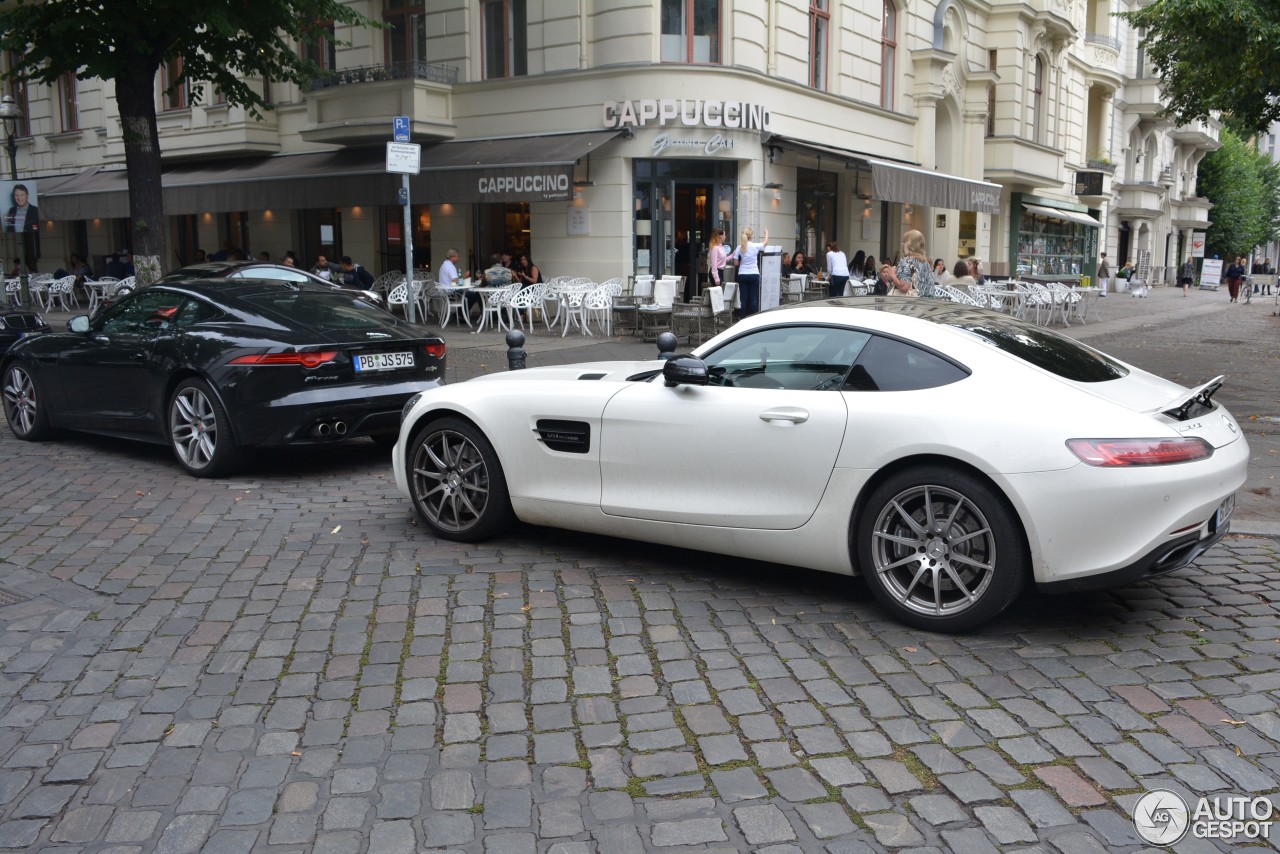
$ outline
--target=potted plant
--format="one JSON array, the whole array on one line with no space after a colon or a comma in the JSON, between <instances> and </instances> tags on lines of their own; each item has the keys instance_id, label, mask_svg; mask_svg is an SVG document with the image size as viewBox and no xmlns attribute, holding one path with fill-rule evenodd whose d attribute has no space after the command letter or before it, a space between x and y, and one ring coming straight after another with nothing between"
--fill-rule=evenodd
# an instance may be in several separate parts
<instances>
[{"instance_id":1,"label":"potted plant","mask_svg":"<svg viewBox=\"0 0 1280 854\"><path fill-rule=\"evenodd\" d=\"M1088 155L1087 162L1088 168L1103 171L1114 174L1116 163L1104 153L1096 152Z\"/></svg>"}]
</instances>

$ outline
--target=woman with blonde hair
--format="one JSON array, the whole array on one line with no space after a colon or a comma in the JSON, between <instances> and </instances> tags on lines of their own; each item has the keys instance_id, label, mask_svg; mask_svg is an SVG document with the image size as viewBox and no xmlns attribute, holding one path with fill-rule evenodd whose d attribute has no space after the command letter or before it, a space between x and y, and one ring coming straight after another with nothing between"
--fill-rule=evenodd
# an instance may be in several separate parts
<instances>
[{"instance_id":1,"label":"woman with blonde hair","mask_svg":"<svg viewBox=\"0 0 1280 854\"><path fill-rule=\"evenodd\" d=\"M929 297L940 296L936 291L936 282L933 272L933 265L926 253L924 236L919 230L909 230L902 237L902 255L897 265L896 276L900 283L915 289L919 297Z\"/></svg>"},{"instance_id":2,"label":"woman with blonde hair","mask_svg":"<svg viewBox=\"0 0 1280 854\"><path fill-rule=\"evenodd\" d=\"M759 255L768 241L768 228L764 230L761 242L753 242L754 232L752 228L748 227L742 231L740 243L729 257L738 262L737 285L741 308L740 312L742 319L759 311L760 293L760 280Z\"/></svg>"}]
</instances>

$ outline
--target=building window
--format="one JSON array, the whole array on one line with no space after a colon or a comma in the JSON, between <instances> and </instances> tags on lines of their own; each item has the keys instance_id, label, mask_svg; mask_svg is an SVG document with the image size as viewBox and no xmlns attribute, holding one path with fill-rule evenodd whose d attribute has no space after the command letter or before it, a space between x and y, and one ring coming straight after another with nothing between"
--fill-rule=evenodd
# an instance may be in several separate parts
<instances>
[{"instance_id":1,"label":"building window","mask_svg":"<svg viewBox=\"0 0 1280 854\"><path fill-rule=\"evenodd\" d=\"M1036 56L1035 61L1031 105L1032 114L1030 118L1031 130L1030 139L1035 142L1043 142L1044 110L1044 102L1045 64L1042 57Z\"/></svg>"},{"instance_id":2,"label":"building window","mask_svg":"<svg viewBox=\"0 0 1280 854\"><path fill-rule=\"evenodd\" d=\"M424 3L413 0L384 0L383 22L387 25L386 36L386 61L389 66L397 66L427 61L425 14ZM332 37L328 42L332 46Z\"/></svg>"},{"instance_id":3,"label":"building window","mask_svg":"<svg viewBox=\"0 0 1280 854\"><path fill-rule=\"evenodd\" d=\"M988 86L988 100L987 109L986 132L986 137L993 137L995 133L996 93L996 88L994 83ZM989 71L995 72L998 64L998 50L989 50L988 67Z\"/></svg>"},{"instance_id":4,"label":"building window","mask_svg":"<svg viewBox=\"0 0 1280 854\"><path fill-rule=\"evenodd\" d=\"M1145 45L1146 29L1142 28L1137 30L1137 44L1135 56L1135 78L1140 79L1146 77Z\"/></svg>"},{"instance_id":5,"label":"building window","mask_svg":"<svg viewBox=\"0 0 1280 854\"><path fill-rule=\"evenodd\" d=\"M23 81L10 79L8 83L8 91L21 111L21 117L17 120L16 135L20 137L26 137L31 135L30 126L30 113L27 84ZM7 56L7 67L12 70L17 64L14 53L10 52Z\"/></svg>"},{"instance_id":6,"label":"building window","mask_svg":"<svg viewBox=\"0 0 1280 854\"><path fill-rule=\"evenodd\" d=\"M336 54L335 33L333 21L319 23L308 35L315 40L304 40L300 46L300 54L303 59L314 63L323 71L331 71L336 69Z\"/></svg>"},{"instance_id":7,"label":"building window","mask_svg":"<svg viewBox=\"0 0 1280 854\"><path fill-rule=\"evenodd\" d=\"M828 48L828 36L830 17L827 0L810 0L810 85L817 89L826 89L827 83Z\"/></svg>"},{"instance_id":8,"label":"building window","mask_svg":"<svg viewBox=\"0 0 1280 854\"><path fill-rule=\"evenodd\" d=\"M74 72L67 72L58 78L56 85L60 112L61 128L63 132L78 130L77 91L77 81Z\"/></svg>"},{"instance_id":9,"label":"building window","mask_svg":"<svg viewBox=\"0 0 1280 854\"><path fill-rule=\"evenodd\" d=\"M484 0L482 8L484 73L486 80L527 75L527 17L525 0Z\"/></svg>"},{"instance_id":10,"label":"building window","mask_svg":"<svg viewBox=\"0 0 1280 854\"><path fill-rule=\"evenodd\" d=\"M700 63L719 63L720 0L661 0L661 59L665 62Z\"/></svg>"},{"instance_id":11,"label":"building window","mask_svg":"<svg viewBox=\"0 0 1280 854\"><path fill-rule=\"evenodd\" d=\"M189 106L188 91L188 83L182 76L182 64L181 57L175 57L168 60L160 68L161 86L161 111L169 111L185 109Z\"/></svg>"},{"instance_id":12,"label":"building window","mask_svg":"<svg viewBox=\"0 0 1280 854\"><path fill-rule=\"evenodd\" d=\"M885 0L883 5L882 28L881 83L881 107L892 110L895 104L896 40L896 24L897 20L896 9L890 0Z\"/></svg>"}]
</instances>

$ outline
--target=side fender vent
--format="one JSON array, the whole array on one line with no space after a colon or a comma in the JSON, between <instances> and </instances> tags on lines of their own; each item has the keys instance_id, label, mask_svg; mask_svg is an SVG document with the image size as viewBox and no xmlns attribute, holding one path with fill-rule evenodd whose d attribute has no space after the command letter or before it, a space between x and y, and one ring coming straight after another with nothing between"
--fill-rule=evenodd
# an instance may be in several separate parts
<instances>
[{"instance_id":1,"label":"side fender vent","mask_svg":"<svg viewBox=\"0 0 1280 854\"><path fill-rule=\"evenodd\" d=\"M537 421L535 431L540 439L549 449L562 452L585 454L590 450L590 425L584 422L545 419Z\"/></svg>"},{"instance_id":2,"label":"side fender vent","mask_svg":"<svg viewBox=\"0 0 1280 854\"><path fill-rule=\"evenodd\" d=\"M608 374L604 373L584 373L577 378L580 380L599 380L604 378Z\"/></svg>"}]
</instances>

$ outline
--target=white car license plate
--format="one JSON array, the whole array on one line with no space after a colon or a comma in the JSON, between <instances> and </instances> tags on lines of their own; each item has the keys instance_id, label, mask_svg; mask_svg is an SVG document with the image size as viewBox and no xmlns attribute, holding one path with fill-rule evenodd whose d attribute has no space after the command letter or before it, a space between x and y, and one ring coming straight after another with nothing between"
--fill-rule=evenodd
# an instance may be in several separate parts
<instances>
[{"instance_id":1,"label":"white car license plate","mask_svg":"<svg viewBox=\"0 0 1280 854\"><path fill-rule=\"evenodd\" d=\"M1237 497L1233 494L1223 500L1216 512L1214 522L1214 530L1220 530L1229 521L1234 510Z\"/></svg>"},{"instance_id":2,"label":"white car license plate","mask_svg":"<svg viewBox=\"0 0 1280 854\"><path fill-rule=\"evenodd\" d=\"M413 352L394 352L392 353L356 354L354 358L354 364L356 372L393 370L403 368L410 368L414 366Z\"/></svg>"}]
</instances>

